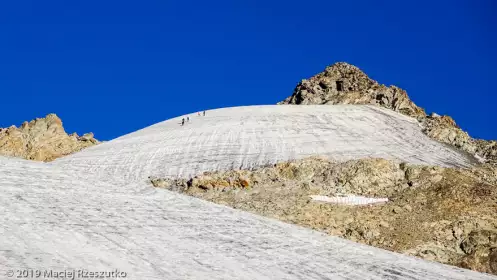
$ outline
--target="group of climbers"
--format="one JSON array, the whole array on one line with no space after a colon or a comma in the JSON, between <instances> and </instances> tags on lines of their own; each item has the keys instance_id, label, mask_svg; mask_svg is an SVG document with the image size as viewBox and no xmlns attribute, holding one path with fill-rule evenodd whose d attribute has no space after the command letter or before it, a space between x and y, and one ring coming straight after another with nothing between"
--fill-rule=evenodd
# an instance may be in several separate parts
<instances>
[{"instance_id":1,"label":"group of climbers","mask_svg":"<svg viewBox=\"0 0 497 280\"><path fill-rule=\"evenodd\" d=\"M184 126L185 122L185 118L182 118L181 126ZM190 120L189 116L187 116L187 122L191 121ZM204 117L206 112L204 111L203 111L203 115ZM198 112L198 116L202 115L200 114L202 113Z\"/></svg>"}]
</instances>

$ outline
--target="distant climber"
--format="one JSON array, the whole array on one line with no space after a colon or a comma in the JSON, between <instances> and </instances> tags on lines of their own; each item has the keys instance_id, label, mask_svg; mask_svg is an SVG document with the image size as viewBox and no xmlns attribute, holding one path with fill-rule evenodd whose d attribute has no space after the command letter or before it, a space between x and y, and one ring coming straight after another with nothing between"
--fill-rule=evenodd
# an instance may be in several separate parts
<instances>
[{"instance_id":1,"label":"distant climber","mask_svg":"<svg viewBox=\"0 0 497 280\"><path fill-rule=\"evenodd\" d=\"M187 118L187 122L189 122L189 115Z\"/></svg>"},{"instance_id":2,"label":"distant climber","mask_svg":"<svg viewBox=\"0 0 497 280\"><path fill-rule=\"evenodd\" d=\"M183 126L185 122L185 119L183 117L181 125Z\"/></svg>"},{"instance_id":3,"label":"distant climber","mask_svg":"<svg viewBox=\"0 0 497 280\"><path fill-rule=\"evenodd\" d=\"M205 116L205 111L203 111L203 116Z\"/></svg>"}]
</instances>

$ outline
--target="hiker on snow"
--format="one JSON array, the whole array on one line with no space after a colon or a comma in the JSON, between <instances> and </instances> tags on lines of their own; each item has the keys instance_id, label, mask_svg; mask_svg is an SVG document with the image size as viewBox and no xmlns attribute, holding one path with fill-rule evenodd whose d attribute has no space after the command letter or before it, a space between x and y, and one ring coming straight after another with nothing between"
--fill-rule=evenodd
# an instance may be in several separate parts
<instances>
[{"instance_id":1,"label":"hiker on snow","mask_svg":"<svg viewBox=\"0 0 497 280\"><path fill-rule=\"evenodd\" d=\"M205 116L205 111L203 111L203 116Z\"/></svg>"},{"instance_id":2,"label":"hiker on snow","mask_svg":"<svg viewBox=\"0 0 497 280\"><path fill-rule=\"evenodd\" d=\"M189 122L189 115L187 118L187 122Z\"/></svg>"},{"instance_id":3,"label":"hiker on snow","mask_svg":"<svg viewBox=\"0 0 497 280\"><path fill-rule=\"evenodd\" d=\"M185 122L185 119L183 117L181 125L183 126Z\"/></svg>"}]
</instances>

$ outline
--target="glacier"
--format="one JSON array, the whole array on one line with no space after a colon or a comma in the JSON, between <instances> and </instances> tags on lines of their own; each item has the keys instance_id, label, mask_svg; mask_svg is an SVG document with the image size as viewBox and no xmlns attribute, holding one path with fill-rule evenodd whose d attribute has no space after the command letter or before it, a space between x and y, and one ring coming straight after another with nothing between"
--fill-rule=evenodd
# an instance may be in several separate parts
<instances>
[{"instance_id":1,"label":"glacier","mask_svg":"<svg viewBox=\"0 0 497 280\"><path fill-rule=\"evenodd\" d=\"M118 178L128 181L138 180L151 176L172 177L191 176L206 171L245 169L316 155L326 156L338 160L346 160L373 157L404 161L415 164L427 164L448 167L468 167L477 160L449 146L435 141L423 134L419 125L415 119L376 106L360 105L336 105L332 106L312 105L267 105L225 108L208 111L206 116L198 116L194 113L190 114L190 122L181 127L181 119L188 116L182 116L168 120L118 138L114 140L56 160L55 165L72 169L79 168L85 172L89 172L98 176Z\"/></svg>"},{"instance_id":2,"label":"glacier","mask_svg":"<svg viewBox=\"0 0 497 280\"><path fill-rule=\"evenodd\" d=\"M345 105L337 106L272 106L268 105L227 108L207 111L205 117L190 113L190 122L181 127L182 116L162 122L49 163L34 162L20 159L0 157L0 279L8 279L6 272L27 269L50 271L86 269L92 271L125 271L130 279L497 279L493 276L403 255L356 243L300 227L153 187L147 181L148 176L188 176L207 171L241 168L250 168L313 155L325 155L337 160L371 157L381 157L421 164L466 167L475 163L471 157L426 137L415 120L390 111L372 106Z\"/></svg>"}]
</instances>

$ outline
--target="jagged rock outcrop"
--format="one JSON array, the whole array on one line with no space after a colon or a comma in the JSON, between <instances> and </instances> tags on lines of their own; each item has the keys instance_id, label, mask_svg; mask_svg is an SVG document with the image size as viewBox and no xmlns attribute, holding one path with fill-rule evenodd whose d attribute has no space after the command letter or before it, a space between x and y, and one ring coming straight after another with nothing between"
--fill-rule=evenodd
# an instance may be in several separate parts
<instances>
[{"instance_id":1,"label":"jagged rock outcrop","mask_svg":"<svg viewBox=\"0 0 497 280\"><path fill-rule=\"evenodd\" d=\"M395 86L385 86L371 79L357 67L343 62L339 62L327 67L323 72L308 79L302 80L294 90L293 94L278 104L300 104L304 105L313 104L333 105L338 104L372 104L384 107L417 119L423 125L425 133L432 138L441 142L449 144L479 157L492 164L497 165L497 142L471 138L467 133L460 129L452 118L448 116L440 116L436 114L427 115L424 110L412 102L405 91Z\"/></svg>"},{"instance_id":2,"label":"jagged rock outcrop","mask_svg":"<svg viewBox=\"0 0 497 280\"><path fill-rule=\"evenodd\" d=\"M51 161L55 159L78 151L85 148L98 144L99 140L95 139L93 133L89 133L79 136L75 133L68 135L64 130L61 119L56 114L49 114L44 118L38 118L29 122L24 122L20 127L12 126L8 128L0 128L0 155L7 156L18 157L31 160L44 161Z\"/></svg>"},{"instance_id":3,"label":"jagged rock outcrop","mask_svg":"<svg viewBox=\"0 0 497 280\"><path fill-rule=\"evenodd\" d=\"M357 67L343 62L340 62L326 68L324 72L320 73L309 79L305 79L300 82L295 89L292 95L278 104L327 104L331 105L338 104L376 104L413 117L423 117L426 115L423 109L415 105L410 99L405 91L395 86L388 87L377 82L371 79Z\"/></svg>"},{"instance_id":4,"label":"jagged rock outcrop","mask_svg":"<svg viewBox=\"0 0 497 280\"><path fill-rule=\"evenodd\" d=\"M233 170L221 172L206 172L195 177L178 179L149 178L153 185L225 205L319 230L329 234L381 248L444 263L489 273L497 274L497 217L495 213L497 198L497 167L485 164L469 169L447 168L415 165L382 159L366 159L337 162L322 158L313 157L250 170ZM353 195L377 198L388 198L388 203L366 206L353 206L319 203L311 200L310 195L317 195L333 197L340 194Z\"/></svg>"}]
</instances>

